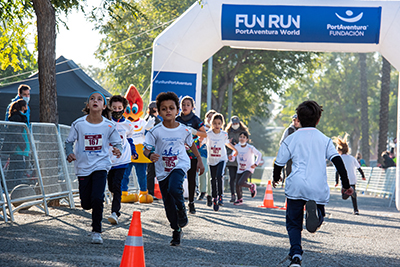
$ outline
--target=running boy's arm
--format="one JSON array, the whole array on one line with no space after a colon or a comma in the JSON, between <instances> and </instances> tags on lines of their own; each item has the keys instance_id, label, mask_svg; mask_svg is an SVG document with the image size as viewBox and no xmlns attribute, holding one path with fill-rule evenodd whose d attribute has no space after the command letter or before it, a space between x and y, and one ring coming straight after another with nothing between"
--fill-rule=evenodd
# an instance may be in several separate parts
<instances>
[{"instance_id":1,"label":"running boy's arm","mask_svg":"<svg viewBox=\"0 0 400 267\"><path fill-rule=\"evenodd\" d=\"M152 131L150 131L145 135L145 139L143 151L144 155L148 158L153 162L157 162L160 156L160 155L154 152L155 150L156 138L153 134Z\"/></svg>"},{"instance_id":2,"label":"running boy's arm","mask_svg":"<svg viewBox=\"0 0 400 267\"><path fill-rule=\"evenodd\" d=\"M344 193L350 195L353 193L353 189L354 188L350 187L349 180L348 178L346 169L342 159L340 156L336 156L331 159L331 160L334 165L335 165L336 169L340 176L344 190L345 190Z\"/></svg>"},{"instance_id":3,"label":"running boy's arm","mask_svg":"<svg viewBox=\"0 0 400 267\"><path fill-rule=\"evenodd\" d=\"M197 159L197 167L196 169L199 173L199 175L203 174L205 170L205 168L202 162L201 156L199 152L195 143L196 142L192 142L192 145L190 147L191 150Z\"/></svg>"},{"instance_id":4,"label":"running boy's arm","mask_svg":"<svg viewBox=\"0 0 400 267\"><path fill-rule=\"evenodd\" d=\"M281 174L282 170L284 166L280 166L274 163L273 178L272 184L274 188L275 188L277 184L281 181L282 181Z\"/></svg>"}]
</instances>

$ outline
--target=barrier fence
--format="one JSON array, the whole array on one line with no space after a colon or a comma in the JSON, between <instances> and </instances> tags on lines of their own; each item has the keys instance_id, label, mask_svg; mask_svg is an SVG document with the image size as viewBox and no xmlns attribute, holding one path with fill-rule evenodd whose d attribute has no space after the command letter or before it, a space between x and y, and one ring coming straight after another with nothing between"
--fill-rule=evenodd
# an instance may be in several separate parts
<instances>
[{"instance_id":1,"label":"barrier fence","mask_svg":"<svg viewBox=\"0 0 400 267\"><path fill-rule=\"evenodd\" d=\"M8 216L14 222L14 213L19 210L28 208L35 205L49 215L47 203L51 200L65 199L71 208L75 207L74 197L79 196L78 181L74 169L74 164L66 161L64 149L64 144L70 130L70 126L62 125L57 125L50 123L32 123L30 129L23 123L0 121L0 175L1 180L0 191L0 207L3 214L2 218L6 221ZM129 190L138 190L138 185L136 177L133 170L130 175ZM110 194L106 188L106 197Z\"/></svg>"}]
</instances>

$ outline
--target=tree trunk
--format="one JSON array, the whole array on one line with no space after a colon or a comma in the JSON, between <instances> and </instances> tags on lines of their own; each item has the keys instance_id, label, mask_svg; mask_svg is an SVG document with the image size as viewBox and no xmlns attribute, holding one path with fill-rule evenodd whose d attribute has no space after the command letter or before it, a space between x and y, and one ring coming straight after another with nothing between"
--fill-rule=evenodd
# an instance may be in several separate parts
<instances>
[{"instance_id":1,"label":"tree trunk","mask_svg":"<svg viewBox=\"0 0 400 267\"><path fill-rule=\"evenodd\" d=\"M50 1L51 0L32 0L37 19L38 43L38 57L40 96L40 121L45 122L58 123L57 91L56 90L56 74L55 55L56 25L55 10Z\"/></svg>"},{"instance_id":2,"label":"tree trunk","mask_svg":"<svg viewBox=\"0 0 400 267\"><path fill-rule=\"evenodd\" d=\"M389 105L390 83L390 78L391 66L389 62L382 56L382 66L381 89L380 107L379 120L379 126L378 149L378 162L382 164L382 160L381 153L387 150L387 139L389 123Z\"/></svg>"},{"instance_id":3,"label":"tree trunk","mask_svg":"<svg viewBox=\"0 0 400 267\"><path fill-rule=\"evenodd\" d=\"M368 91L366 67L366 53L359 53L360 75L360 91L361 97L360 95L361 103L361 131L362 135L361 144L361 152L365 161L367 166L371 165L370 164L370 155L369 134L369 130L368 107Z\"/></svg>"}]
</instances>

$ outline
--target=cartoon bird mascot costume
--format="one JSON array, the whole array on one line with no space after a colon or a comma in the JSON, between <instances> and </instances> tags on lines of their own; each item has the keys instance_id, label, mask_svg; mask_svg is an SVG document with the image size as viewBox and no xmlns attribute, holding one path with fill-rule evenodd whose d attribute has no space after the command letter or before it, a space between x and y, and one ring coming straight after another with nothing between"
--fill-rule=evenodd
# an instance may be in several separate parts
<instances>
[{"instance_id":1,"label":"cartoon bird mascot costume","mask_svg":"<svg viewBox=\"0 0 400 267\"><path fill-rule=\"evenodd\" d=\"M143 101L138 91L133 84L130 86L125 96L129 103L127 108L124 114L125 118L131 121L134 129L134 133L132 137L136 150L139 156L136 160L132 159L131 162L125 172L121 183L122 195L121 202L127 203L128 202L136 202L139 198L140 203L153 203L153 197L148 193L147 186L147 174L146 176L147 163L152 163L143 153L143 144L145 140L145 130L151 129L154 125L154 118L146 121L140 117L143 115ZM128 190L129 176L133 167L134 165L140 189L139 197L135 194L128 194Z\"/></svg>"}]
</instances>

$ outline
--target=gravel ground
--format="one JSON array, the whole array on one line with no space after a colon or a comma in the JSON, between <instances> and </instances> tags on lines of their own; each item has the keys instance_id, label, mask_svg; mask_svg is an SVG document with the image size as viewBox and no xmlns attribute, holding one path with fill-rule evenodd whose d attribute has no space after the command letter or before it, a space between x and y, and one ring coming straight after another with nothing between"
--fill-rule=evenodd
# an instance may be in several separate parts
<instances>
[{"instance_id":1,"label":"gravel ground","mask_svg":"<svg viewBox=\"0 0 400 267\"><path fill-rule=\"evenodd\" d=\"M203 202L196 202L197 213L189 216L189 225L185 227L181 247L169 247L172 232L166 219L161 200L151 204L123 204L119 225L111 226L106 219L111 208L110 204L105 205L103 224L104 245L94 245L90 244L91 213L81 209L78 200L76 210L63 206L56 208L49 208L50 215L46 216L41 210L35 207L15 214L16 223L6 223L0 220L0 266L119 266L133 211L141 211L146 266L224 266L287 266L290 262L284 260L289 250L289 242L285 226L285 210L258 208L262 204L265 188L259 187L259 193L255 199L251 199L249 193L245 193L243 206L234 206L229 202L216 213ZM351 200L342 201L338 192L332 192L331 201L326 209L327 214L324 225L317 233L313 234L303 231L303 266L400 266L400 254L398 250L400 242L400 214L395 207L388 207L389 199L359 195L360 216L353 215ZM274 189L275 206L284 206L284 189Z\"/></svg>"}]
</instances>

